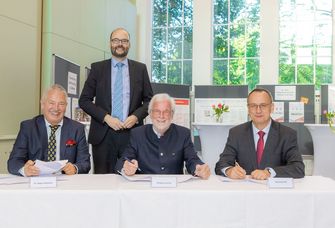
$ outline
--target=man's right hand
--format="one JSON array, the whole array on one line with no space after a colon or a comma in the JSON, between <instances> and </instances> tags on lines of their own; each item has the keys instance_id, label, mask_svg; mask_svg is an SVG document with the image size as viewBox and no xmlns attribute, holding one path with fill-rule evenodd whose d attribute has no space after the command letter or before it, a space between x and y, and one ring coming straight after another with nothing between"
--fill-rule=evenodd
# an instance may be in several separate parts
<instances>
[{"instance_id":1,"label":"man's right hand","mask_svg":"<svg viewBox=\"0 0 335 228\"><path fill-rule=\"evenodd\" d=\"M135 174L138 168L138 161L134 159L132 160L130 161L132 162L127 161L127 159L124 163L123 168L125 174L129 176L131 176Z\"/></svg>"},{"instance_id":2,"label":"man's right hand","mask_svg":"<svg viewBox=\"0 0 335 228\"><path fill-rule=\"evenodd\" d=\"M25 163L24 168L24 170L25 176L29 177L30 176L38 176L40 172L38 168L35 165L34 167L35 163L36 162L31 161L33 160L29 160Z\"/></svg>"},{"instance_id":3,"label":"man's right hand","mask_svg":"<svg viewBox=\"0 0 335 228\"><path fill-rule=\"evenodd\" d=\"M105 121L108 125L110 127L114 130L116 131L120 130L124 128L123 123L124 122L122 122L118 119L111 116L112 115L107 114L104 118L104 123Z\"/></svg>"},{"instance_id":4,"label":"man's right hand","mask_svg":"<svg viewBox=\"0 0 335 228\"><path fill-rule=\"evenodd\" d=\"M246 172L243 168L238 165L232 167L227 169L226 172L227 177L231 178L232 179L242 179L246 178Z\"/></svg>"}]
</instances>

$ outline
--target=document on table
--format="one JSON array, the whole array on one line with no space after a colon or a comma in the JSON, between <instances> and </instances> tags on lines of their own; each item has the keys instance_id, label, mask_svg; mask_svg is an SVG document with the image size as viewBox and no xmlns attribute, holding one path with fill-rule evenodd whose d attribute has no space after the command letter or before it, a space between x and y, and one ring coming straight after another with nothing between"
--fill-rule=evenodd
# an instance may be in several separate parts
<instances>
[{"instance_id":1,"label":"document on table","mask_svg":"<svg viewBox=\"0 0 335 228\"><path fill-rule=\"evenodd\" d=\"M126 179L129 181L138 181L151 182L152 178L152 176L159 176L164 177L164 175L152 175L136 174L132 176L129 176L124 173L122 169L121 173L119 170L118 173L120 174ZM180 183L188 181L192 179L199 179L199 177L197 177L190 175L168 175L169 177L174 176L176 177L177 181L177 183Z\"/></svg>"},{"instance_id":2,"label":"document on table","mask_svg":"<svg viewBox=\"0 0 335 228\"><path fill-rule=\"evenodd\" d=\"M267 180L258 180L251 178L248 174L245 179L233 179L226 177L222 176L218 176L219 180L221 180L223 182L250 182L255 183L262 184L266 185L267 184Z\"/></svg>"},{"instance_id":3,"label":"document on table","mask_svg":"<svg viewBox=\"0 0 335 228\"><path fill-rule=\"evenodd\" d=\"M40 175L46 175L55 174L61 171L61 169L65 166L68 161L68 160L53 161L47 162L39 160L37 160L35 161L35 165L40 171Z\"/></svg>"}]
</instances>

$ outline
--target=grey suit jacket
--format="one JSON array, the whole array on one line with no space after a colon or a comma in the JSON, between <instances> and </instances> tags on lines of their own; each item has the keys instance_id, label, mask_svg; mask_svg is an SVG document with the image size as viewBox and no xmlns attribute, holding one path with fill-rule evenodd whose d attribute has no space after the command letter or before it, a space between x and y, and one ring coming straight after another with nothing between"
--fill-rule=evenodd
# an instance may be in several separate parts
<instances>
[{"instance_id":1,"label":"grey suit jacket","mask_svg":"<svg viewBox=\"0 0 335 228\"><path fill-rule=\"evenodd\" d=\"M112 107L111 106L111 59L98 62L92 64L90 73L86 81L79 100L79 104L82 109L92 117L91 122L88 142L94 145L100 144L104 137L109 127L104 122L104 118L106 114L111 114ZM149 114L147 113L148 105L153 95L153 94L146 66L145 64L128 59L130 86L130 96L129 115L135 115L140 122L135 126L143 124L143 119ZM95 97L95 103L93 101Z\"/></svg>"},{"instance_id":2,"label":"grey suit jacket","mask_svg":"<svg viewBox=\"0 0 335 228\"><path fill-rule=\"evenodd\" d=\"M47 131L43 114L32 119L24 121L21 124L19 132L7 164L9 173L17 175L20 175L19 171L28 160L35 160L37 159L45 161L47 160L47 150L48 144ZM61 130L60 153L60 160L67 160L77 166L78 170L78 173L88 173L90 169L90 157L83 124L64 117ZM66 144L68 140L75 140L75 145L70 146Z\"/></svg>"},{"instance_id":3,"label":"grey suit jacket","mask_svg":"<svg viewBox=\"0 0 335 228\"><path fill-rule=\"evenodd\" d=\"M302 160L302 157L298 150L296 131L279 123L272 120L272 122L267 140L264 149L259 168L257 164L255 145L253 135L252 122L250 121L230 129L227 141L225 148L218 161L215 168L216 175L224 175L222 171L225 167L234 166L236 161L239 165L245 169L248 175L256 169L263 169L270 167L274 169L276 173L276 177L287 177L300 178L304 177L304 164Z\"/></svg>"}]
</instances>

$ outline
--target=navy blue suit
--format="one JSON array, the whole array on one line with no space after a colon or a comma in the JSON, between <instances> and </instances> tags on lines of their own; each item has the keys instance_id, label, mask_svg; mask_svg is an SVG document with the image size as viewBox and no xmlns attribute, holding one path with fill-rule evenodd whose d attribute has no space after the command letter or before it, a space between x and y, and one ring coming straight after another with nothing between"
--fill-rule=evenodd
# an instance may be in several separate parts
<instances>
[{"instance_id":1,"label":"navy blue suit","mask_svg":"<svg viewBox=\"0 0 335 228\"><path fill-rule=\"evenodd\" d=\"M32 119L21 122L20 130L9 158L8 163L8 170L10 174L20 175L19 171L28 160L35 160L37 159L47 161L47 155L48 139L46 125L43 114ZM88 173L90 169L90 156L86 139L84 125L78 122L72 120L64 116L61 130L60 143L60 160L67 160L78 167L78 173ZM67 146L66 142L72 139L77 143L72 146Z\"/></svg>"},{"instance_id":2,"label":"navy blue suit","mask_svg":"<svg viewBox=\"0 0 335 228\"><path fill-rule=\"evenodd\" d=\"M197 164L204 164L197 155L194 149L194 146L190 136L190 130L184 127L173 124L170 127L159 139L155 133L154 133L152 124L148 124L131 130L130 138L130 142L124 151L121 158L118 161L116 166L117 170L121 170L123 166L126 157L131 160L136 159L141 170L142 170L141 174L183 174L184 163L185 161L188 173L194 174Z\"/></svg>"},{"instance_id":3,"label":"navy blue suit","mask_svg":"<svg viewBox=\"0 0 335 228\"><path fill-rule=\"evenodd\" d=\"M232 128L230 129L226 145L224 150L220 157L219 161L216 163L215 172L219 175L224 175L222 171L225 167L234 166L236 161L240 166L246 170L247 175L250 175L252 171L259 169L263 169L270 167L274 169L276 173L276 177L287 177L300 178L304 177L304 165L301 154L298 150L297 139L297 135L296 131L279 123L272 120L272 122L264 149L263 155L259 167L257 164L255 145L253 135L252 122L250 121Z\"/></svg>"}]
</instances>

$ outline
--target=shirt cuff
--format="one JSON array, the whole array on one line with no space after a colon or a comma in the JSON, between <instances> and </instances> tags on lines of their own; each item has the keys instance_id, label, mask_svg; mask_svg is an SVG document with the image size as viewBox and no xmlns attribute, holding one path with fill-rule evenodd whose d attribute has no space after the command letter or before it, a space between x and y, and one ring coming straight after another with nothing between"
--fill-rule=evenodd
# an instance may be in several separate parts
<instances>
[{"instance_id":1,"label":"shirt cuff","mask_svg":"<svg viewBox=\"0 0 335 228\"><path fill-rule=\"evenodd\" d=\"M270 174L270 178L272 178L276 176L276 173L274 169L270 167L266 167L266 168L269 172Z\"/></svg>"},{"instance_id":2,"label":"shirt cuff","mask_svg":"<svg viewBox=\"0 0 335 228\"><path fill-rule=\"evenodd\" d=\"M73 165L76 169L76 173L74 174L78 174L78 168L74 163Z\"/></svg>"},{"instance_id":3,"label":"shirt cuff","mask_svg":"<svg viewBox=\"0 0 335 228\"><path fill-rule=\"evenodd\" d=\"M227 167L226 167L221 170L223 174L227 177L226 171L230 168L234 166L229 166Z\"/></svg>"}]
</instances>

